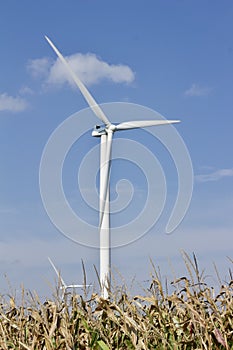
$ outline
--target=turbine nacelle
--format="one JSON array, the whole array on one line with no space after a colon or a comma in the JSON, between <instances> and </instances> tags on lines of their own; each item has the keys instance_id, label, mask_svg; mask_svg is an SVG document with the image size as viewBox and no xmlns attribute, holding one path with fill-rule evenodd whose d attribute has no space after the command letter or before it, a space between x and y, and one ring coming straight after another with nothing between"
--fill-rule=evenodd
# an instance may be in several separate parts
<instances>
[{"instance_id":1,"label":"turbine nacelle","mask_svg":"<svg viewBox=\"0 0 233 350\"><path fill-rule=\"evenodd\" d=\"M116 127L116 125L110 124L109 126L105 126L95 125L94 130L92 132L92 136L95 137L101 137L102 135L106 135L110 132L112 133L117 130Z\"/></svg>"},{"instance_id":2,"label":"turbine nacelle","mask_svg":"<svg viewBox=\"0 0 233 350\"><path fill-rule=\"evenodd\" d=\"M106 135L106 131L104 126L96 125L95 124L94 130L92 132L92 136L95 137L101 137L102 135Z\"/></svg>"}]
</instances>

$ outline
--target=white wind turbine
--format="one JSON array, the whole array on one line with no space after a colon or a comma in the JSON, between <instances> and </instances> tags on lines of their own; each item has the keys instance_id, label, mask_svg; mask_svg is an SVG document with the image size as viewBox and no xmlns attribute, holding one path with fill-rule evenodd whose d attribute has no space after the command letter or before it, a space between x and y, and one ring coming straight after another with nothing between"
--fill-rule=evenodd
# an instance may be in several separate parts
<instances>
[{"instance_id":1,"label":"white wind turbine","mask_svg":"<svg viewBox=\"0 0 233 350\"><path fill-rule=\"evenodd\" d=\"M64 281L62 277L60 272L57 269L50 257L48 257L48 259L56 274L61 284L60 290L61 288L63 291L63 297L68 289L72 289L81 288L91 287L93 285L87 284L89 285L85 284L85 277L84 280L84 284L75 284L67 285Z\"/></svg>"},{"instance_id":2,"label":"white wind turbine","mask_svg":"<svg viewBox=\"0 0 233 350\"><path fill-rule=\"evenodd\" d=\"M100 137L100 179L99 202L99 223L100 245L100 271L99 275L101 287L101 293L104 298L108 298L110 289L110 269L111 265L110 256L110 220L109 185L110 171L111 153L112 139L114 132L124 130L154 126L181 122L178 120L148 120L124 122L117 125L112 124L104 113L103 111L91 95L85 86L71 68L66 60L47 36L44 36L57 55L63 63L73 80L80 90L94 114L104 123L104 127L96 126L91 135L95 137Z\"/></svg>"}]
</instances>

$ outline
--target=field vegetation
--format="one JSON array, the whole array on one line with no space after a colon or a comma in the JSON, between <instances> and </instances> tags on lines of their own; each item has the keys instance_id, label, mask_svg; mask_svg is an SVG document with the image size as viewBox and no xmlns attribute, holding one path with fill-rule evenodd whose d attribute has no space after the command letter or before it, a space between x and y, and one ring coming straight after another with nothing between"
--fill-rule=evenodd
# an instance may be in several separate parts
<instances>
[{"instance_id":1,"label":"field vegetation","mask_svg":"<svg viewBox=\"0 0 233 350\"><path fill-rule=\"evenodd\" d=\"M65 349L69 350L78 349L96 349L100 350L117 349L156 349L160 350L181 349L203 349L207 350L222 349L233 349L233 280L231 270L229 269L229 280L222 282L218 291L206 284L204 275L199 269L195 255L191 258L183 252L188 277L183 276L169 283L172 287L172 292L168 292L168 282L162 285L159 271L154 266L149 288L139 295L132 296L121 286L112 291L110 299L105 300L93 291L88 292L84 290L82 295L66 293L61 296L58 287L54 297L42 302L38 296L22 289L22 297L20 302L15 300L14 296L8 295L1 296L0 305L0 349L5 350L11 349L44 350Z\"/></svg>"}]
</instances>

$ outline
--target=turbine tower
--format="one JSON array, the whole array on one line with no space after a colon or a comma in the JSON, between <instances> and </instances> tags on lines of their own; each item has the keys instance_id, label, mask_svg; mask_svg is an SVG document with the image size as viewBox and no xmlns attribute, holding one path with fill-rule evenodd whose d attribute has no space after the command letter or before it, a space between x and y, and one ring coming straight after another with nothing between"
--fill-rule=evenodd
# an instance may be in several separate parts
<instances>
[{"instance_id":1,"label":"turbine tower","mask_svg":"<svg viewBox=\"0 0 233 350\"><path fill-rule=\"evenodd\" d=\"M111 264L110 257L111 250L110 233L110 198L109 194L110 190L110 167L112 142L113 134L118 131L155 126L181 122L178 120L148 120L124 122L117 125L112 124L79 78L73 71L66 60L47 36L44 36L66 68L75 83L81 92L86 101L93 112L102 123L104 123L104 127L96 126L91 135L95 137L100 137L100 178L99 201L99 224L100 246L100 270L99 274L101 287L101 296L106 299L109 297Z\"/></svg>"}]
</instances>

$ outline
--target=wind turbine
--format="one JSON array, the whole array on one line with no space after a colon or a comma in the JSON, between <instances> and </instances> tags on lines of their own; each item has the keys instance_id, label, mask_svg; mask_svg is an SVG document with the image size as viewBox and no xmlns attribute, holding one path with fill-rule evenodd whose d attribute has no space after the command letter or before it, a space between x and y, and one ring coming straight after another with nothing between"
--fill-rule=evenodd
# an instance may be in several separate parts
<instances>
[{"instance_id":1,"label":"wind turbine","mask_svg":"<svg viewBox=\"0 0 233 350\"><path fill-rule=\"evenodd\" d=\"M100 178L99 201L99 223L100 245L100 270L99 275L101 287L101 293L103 298L108 298L110 289L110 270L111 266L110 255L111 250L110 247L110 205L109 188L111 153L113 135L116 131L127 130L152 126L155 126L181 122L178 120L154 120L130 121L121 123L117 125L112 124L79 78L73 71L67 61L62 55L49 38L45 36L46 39L59 58L66 68L75 83L80 90L83 96L91 109L104 125L104 127L97 125L92 132L92 136L96 137L100 137Z\"/></svg>"},{"instance_id":2,"label":"wind turbine","mask_svg":"<svg viewBox=\"0 0 233 350\"><path fill-rule=\"evenodd\" d=\"M93 286L91 285L86 285L84 281L84 284L77 284L67 285L64 281L56 267L50 257L48 257L48 259L56 274L61 284L60 290L61 288L63 291L63 297L65 294L67 289L84 288Z\"/></svg>"}]
</instances>

